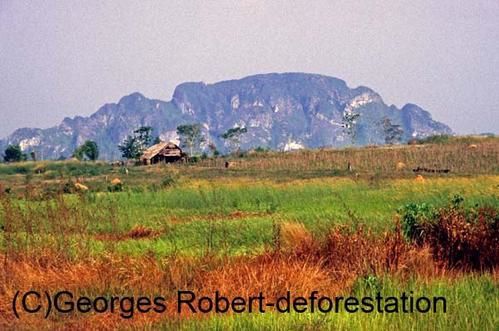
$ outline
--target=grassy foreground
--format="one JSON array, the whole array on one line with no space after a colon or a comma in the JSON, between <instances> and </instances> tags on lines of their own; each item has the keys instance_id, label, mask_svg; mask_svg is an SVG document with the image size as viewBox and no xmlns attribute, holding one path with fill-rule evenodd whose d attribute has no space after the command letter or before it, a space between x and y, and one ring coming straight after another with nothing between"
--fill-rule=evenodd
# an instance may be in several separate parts
<instances>
[{"instance_id":1,"label":"grassy foreground","mask_svg":"<svg viewBox=\"0 0 499 331\"><path fill-rule=\"evenodd\" d=\"M61 329L228 329L383 330L388 328L416 330L495 330L498 326L499 290L497 269L471 270L461 266L450 266L434 256L430 247L411 244L400 234L401 207L410 203L427 203L437 208L447 206L456 195L464 197L463 208L472 209L482 206L499 207L499 176L497 172L497 145L488 142L469 152L483 155L460 164L461 173L415 175L411 168L423 160L433 168L447 168L446 148L469 151L465 145L443 147L442 153L434 146L419 159L405 159L406 169L396 169L398 157L418 152L401 150L385 164L379 160L392 151L360 150L351 152L358 165L352 174L339 168L348 157L333 166L317 163L311 159L334 160L327 152L313 152L302 161L293 154L256 156L238 160L238 168L222 169L219 160L207 160L196 166L146 167L130 168L128 174L104 164L45 163L1 166L0 253L0 328ZM447 312L434 314L326 313L178 314L170 308L163 314L135 314L133 318L123 319L117 313L55 314L44 320L40 315L23 315L20 321L12 315L12 298L17 290L34 289L47 291L70 290L75 294L90 296L163 295L171 308L177 289L187 289L206 295L218 290L230 296L251 295L262 291L271 299L289 291L304 296L314 290L333 296L382 294L398 296L403 291L429 296L445 296L448 303ZM381 166L373 171L363 159L355 159L359 153L374 158ZM83 182L90 190L75 191L67 183ZM109 182L117 176L121 182L118 190ZM10 167L25 167L24 174ZM36 167L45 167L43 172L35 172Z\"/></svg>"}]
</instances>

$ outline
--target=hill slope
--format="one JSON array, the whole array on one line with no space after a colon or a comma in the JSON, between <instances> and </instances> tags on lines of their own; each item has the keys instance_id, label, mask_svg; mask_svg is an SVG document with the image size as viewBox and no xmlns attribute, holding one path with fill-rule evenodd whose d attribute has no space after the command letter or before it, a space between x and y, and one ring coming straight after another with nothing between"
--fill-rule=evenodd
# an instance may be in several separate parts
<instances>
[{"instance_id":1,"label":"hill slope","mask_svg":"<svg viewBox=\"0 0 499 331\"><path fill-rule=\"evenodd\" d=\"M137 92L124 97L117 103L106 104L89 117L65 118L60 125L47 129L20 128L0 142L1 151L7 144L19 143L25 152L34 150L45 158L57 158L61 156L70 156L76 147L88 139L96 141L100 147L102 159L116 159L120 156L117 146L131 131L142 125L152 126L155 134L166 140L177 140L176 127L181 124L202 123L207 139L223 151L225 146L219 135L234 126L244 126L249 130L242 138L242 149L260 146L286 150L303 147L342 146L353 143L342 126L343 112L353 111L360 114L357 125L356 144L377 144L385 142L380 123L387 116L393 124L399 124L404 132L404 140L436 134L448 134L453 132L448 126L432 119L430 113L413 104L408 104L400 109L385 104L380 95L366 87L350 88L340 79L315 74L295 73L253 75L239 80L225 81L213 84L197 83L184 83L176 87L171 102L149 99Z\"/></svg>"}]
</instances>

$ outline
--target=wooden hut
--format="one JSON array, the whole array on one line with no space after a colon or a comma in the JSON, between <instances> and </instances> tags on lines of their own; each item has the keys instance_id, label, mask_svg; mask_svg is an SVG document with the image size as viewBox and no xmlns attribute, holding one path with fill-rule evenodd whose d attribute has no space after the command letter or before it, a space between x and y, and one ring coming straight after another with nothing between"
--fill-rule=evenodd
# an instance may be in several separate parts
<instances>
[{"instance_id":1,"label":"wooden hut","mask_svg":"<svg viewBox=\"0 0 499 331\"><path fill-rule=\"evenodd\" d=\"M169 142L161 142L148 148L143 154L140 159L141 163L145 165L155 164L160 163L168 163L175 162L182 159L184 156L184 154L180 148L180 147L173 143Z\"/></svg>"}]
</instances>

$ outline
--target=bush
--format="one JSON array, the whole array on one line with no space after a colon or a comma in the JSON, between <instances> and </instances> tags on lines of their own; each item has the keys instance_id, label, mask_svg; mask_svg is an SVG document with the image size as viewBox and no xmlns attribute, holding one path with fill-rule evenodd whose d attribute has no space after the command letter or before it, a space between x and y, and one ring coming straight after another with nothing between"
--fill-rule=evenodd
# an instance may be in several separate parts
<instances>
[{"instance_id":1,"label":"bush","mask_svg":"<svg viewBox=\"0 0 499 331\"><path fill-rule=\"evenodd\" d=\"M196 156L192 156L188 158L188 163L190 163L194 164L199 162L200 161L200 157Z\"/></svg>"},{"instance_id":2,"label":"bush","mask_svg":"<svg viewBox=\"0 0 499 331\"><path fill-rule=\"evenodd\" d=\"M69 180L63 184L62 189L63 193L70 194L74 193L75 192L75 188L74 183L70 180Z\"/></svg>"},{"instance_id":3,"label":"bush","mask_svg":"<svg viewBox=\"0 0 499 331\"><path fill-rule=\"evenodd\" d=\"M271 149L259 146L255 148L254 151L258 153L265 153L269 151Z\"/></svg>"},{"instance_id":4,"label":"bush","mask_svg":"<svg viewBox=\"0 0 499 331\"><path fill-rule=\"evenodd\" d=\"M14 172L17 174L28 174L30 170L28 167L24 166L17 166L14 168Z\"/></svg>"},{"instance_id":5,"label":"bush","mask_svg":"<svg viewBox=\"0 0 499 331\"><path fill-rule=\"evenodd\" d=\"M444 135L435 135L420 139L418 141L419 144L443 144L448 143L451 141L451 137L452 136L443 134Z\"/></svg>"},{"instance_id":6,"label":"bush","mask_svg":"<svg viewBox=\"0 0 499 331\"><path fill-rule=\"evenodd\" d=\"M483 269L491 269L495 267L499 264L499 209L492 207L480 207L475 210L467 210L463 208L458 208L454 207L441 209L438 214L438 222L433 225L425 236L425 242L431 247L434 257L451 267L460 267L466 269L482 270Z\"/></svg>"},{"instance_id":7,"label":"bush","mask_svg":"<svg viewBox=\"0 0 499 331\"><path fill-rule=\"evenodd\" d=\"M21 147L18 145L9 145L4 152L4 161L7 162L18 162L25 161L27 160L27 156L22 151Z\"/></svg>"},{"instance_id":8,"label":"bush","mask_svg":"<svg viewBox=\"0 0 499 331\"><path fill-rule=\"evenodd\" d=\"M118 183L116 184L112 184L108 186L108 191L112 193L113 192L122 192L124 187L122 183Z\"/></svg>"},{"instance_id":9,"label":"bush","mask_svg":"<svg viewBox=\"0 0 499 331\"><path fill-rule=\"evenodd\" d=\"M463 205L463 197L456 195L448 206L437 210L426 204L408 204L402 210L402 225L404 236L410 241L418 245L429 245L434 259L443 263L449 267L456 267L475 270L494 269L499 263L499 211L497 207L484 206L466 209Z\"/></svg>"},{"instance_id":10,"label":"bush","mask_svg":"<svg viewBox=\"0 0 499 331\"><path fill-rule=\"evenodd\" d=\"M428 228L430 223L433 222L435 215L435 209L431 205L424 203L419 204L411 203L406 205L398 211L402 214L402 231L405 238L409 241L421 244L423 240L424 231Z\"/></svg>"}]
</instances>

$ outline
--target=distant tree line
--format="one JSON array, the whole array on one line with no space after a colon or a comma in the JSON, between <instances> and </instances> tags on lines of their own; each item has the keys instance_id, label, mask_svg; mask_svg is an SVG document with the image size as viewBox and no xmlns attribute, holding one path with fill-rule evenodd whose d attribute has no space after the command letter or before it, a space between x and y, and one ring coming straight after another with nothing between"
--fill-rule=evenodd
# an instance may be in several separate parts
<instances>
[{"instance_id":1,"label":"distant tree line","mask_svg":"<svg viewBox=\"0 0 499 331\"><path fill-rule=\"evenodd\" d=\"M153 128L149 126L140 126L124 139L122 143L118 145L122 157L131 160L138 160L143 154L145 150L151 146L161 142L159 136L153 137ZM192 124L184 124L177 127L176 132L180 141L180 147L188 151L189 157L197 157L203 150L202 146L205 142L208 150L215 156L220 154L215 145L208 140L203 131L202 125L198 123ZM384 136L384 142L387 144L393 144L400 143L403 138L404 132L401 125L395 124L386 116L378 124L382 131ZM234 126L218 136L223 139L228 150L232 153L238 153L240 150L242 137L247 133L248 129L244 127ZM96 161L99 157L99 148L96 142L91 140L86 140L84 143L76 148L72 156L78 160L89 161ZM346 134L350 137L352 144L355 144L358 129L357 124L360 114L353 112L344 112L342 125ZM3 160L6 162L19 162L28 160L28 155L23 152L19 144L13 144L8 146L4 152ZM36 162L36 156L34 150L30 154L32 160Z\"/></svg>"},{"instance_id":2,"label":"distant tree line","mask_svg":"<svg viewBox=\"0 0 499 331\"><path fill-rule=\"evenodd\" d=\"M177 127L176 132L180 141L180 148L187 150L190 157L196 157L201 153L203 144L207 142L206 146L212 155L216 156L220 154L213 143L210 143L202 129L202 125L198 123L192 124L184 124ZM148 126L143 126L133 131L132 135L127 136L118 147L123 158L138 160L147 148L161 141L159 137L152 139L152 128ZM225 141L228 146L230 151L233 152L240 150L241 137L248 131L243 127L233 127L219 136Z\"/></svg>"},{"instance_id":3,"label":"distant tree line","mask_svg":"<svg viewBox=\"0 0 499 331\"><path fill-rule=\"evenodd\" d=\"M17 145L9 145L4 152L4 156L3 158L5 162L17 162L26 161L28 156L24 153L23 153L21 148L19 144L15 144Z\"/></svg>"}]
</instances>

